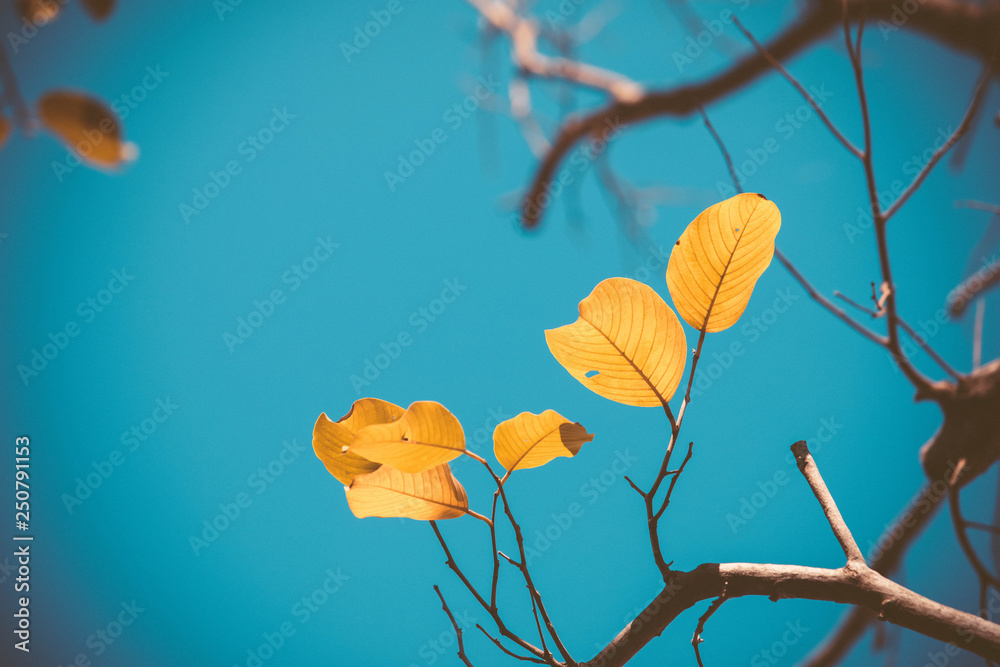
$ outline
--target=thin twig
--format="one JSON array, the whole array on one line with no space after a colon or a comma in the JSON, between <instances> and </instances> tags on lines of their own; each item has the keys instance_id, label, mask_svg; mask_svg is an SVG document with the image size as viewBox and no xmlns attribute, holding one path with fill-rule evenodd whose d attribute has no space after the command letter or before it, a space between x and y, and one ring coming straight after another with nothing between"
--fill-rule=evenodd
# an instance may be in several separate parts
<instances>
[{"instance_id":1,"label":"thin twig","mask_svg":"<svg viewBox=\"0 0 1000 667\"><path fill-rule=\"evenodd\" d=\"M545 661L530 657L517 655L505 647L503 645L498 638L495 638L489 634L487 630L477 623L476 627L499 648L503 652L519 660L540 664L546 664Z\"/></svg>"},{"instance_id":2,"label":"thin twig","mask_svg":"<svg viewBox=\"0 0 1000 667\"><path fill-rule=\"evenodd\" d=\"M788 71L780 62L770 54L764 46L759 43L749 30L745 28L736 16L731 19L735 25L752 44L764 59L789 82L811 107L837 140L856 158L861 159L863 154L854 144L843 135L809 93Z\"/></svg>"},{"instance_id":3,"label":"thin twig","mask_svg":"<svg viewBox=\"0 0 1000 667\"><path fill-rule=\"evenodd\" d=\"M805 441L799 441L791 446L798 467L805 478L820 504L833 531L849 563L867 568L865 560L860 550L844 520L818 469Z\"/></svg>"},{"instance_id":4,"label":"thin twig","mask_svg":"<svg viewBox=\"0 0 1000 667\"><path fill-rule=\"evenodd\" d=\"M467 667L474 667L464 651L463 631L459 626L447 604L438 586L434 584L434 589L441 601L443 609L450 620L456 634L458 647L458 656Z\"/></svg>"},{"instance_id":5,"label":"thin twig","mask_svg":"<svg viewBox=\"0 0 1000 667\"><path fill-rule=\"evenodd\" d=\"M992 78L993 64L992 58L980 76L973 94L972 99L962 120L958 127L941 147L937 149L912 182L899 196L896 201L886 211L884 215L885 220L890 219L917 190L940 160L967 131L976 111L983 101L988 84Z\"/></svg>"},{"instance_id":6,"label":"thin twig","mask_svg":"<svg viewBox=\"0 0 1000 667\"><path fill-rule=\"evenodd\" d=\"M695 654L698 666L704 667L700 652L700 644L704 641L701 636L704 631L705 625L709 619L725 602L728 599L725 591L726 587L724 583L722 595L714 601L711 604L704 614L700 617L691 641Z\"/></svg>"}]
</instances>

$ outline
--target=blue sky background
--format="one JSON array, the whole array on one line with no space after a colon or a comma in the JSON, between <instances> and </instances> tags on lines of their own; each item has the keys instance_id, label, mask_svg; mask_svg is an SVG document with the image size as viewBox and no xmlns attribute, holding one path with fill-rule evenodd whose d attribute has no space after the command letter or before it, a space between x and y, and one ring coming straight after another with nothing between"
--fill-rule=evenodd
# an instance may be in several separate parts
<instances>
[{"instance_id":1,"label":"blue sky background","mask_svg":"<svg viewBox=\"0 0 1000 667\"><path fill-rule=\"evenodd\" d=\"M30 102L51 88L81 88L110 101L140 86L150 67L168 73L123 120L141 157L119 175L79 167L57 176L68 154L52 137L14 135L0 153L2 350L3 443L27 433L32 440L32 657L12 664L69 665L80 655L108 666L239 665L286 621L296 630L265 665L454 665L449 626L431 586L440 583L455 614L487 624L488 618L449 571L428 525L403 520L355 520L337 483L311 452L311 428L320 411L339 418L363 394L396 402L439 400L462 420L470 446L486 452L496 419L553 408L597 435L577 457L516 475L509 486L521 524L532 542L576 502L584 512L533 561L533 573L559 631L577 659L588 659L660 590L637 497L620 478L601 483L620 454L635 458L627 473L645 487L653 477L669 430L661 412L618 405L589 392L563 370L545 348L543 330L575 321L577 303L607 276L638 276L668 299L663 268L636 274L654 247L668 249L696 213L718 200L727 173L713 141L696 118L629 128L612 146L612 164L638 185L671 188L639 244L625 241L592 168L581 173L578 206L561 197L537 233L522 234L510 222L511 195L523 186L535 162L511 119L481 109L455 128L443 116L493 70L508 80L506 46L485 66L478 47L476 15L463 2L411 2L349 63L339 46L387 3L242 3L221 16L209 0L149 4L125 2L105 24L92 24L75 4L11 54L23 93ZM791 442L811 439L823 473L864 551L923 482L916 452L940 423L936 406L911 403L912 390L885 355L819 309L776 261L761 279L741 324L708 338L701 370L717 375L690 409L683 436L696 450L661 527L665 553L683 569L705 562L748 561L838 566L843 558L818 506L787 459ZM826 294L837 288L862 302L878 275L873 233L845 233L866 201L861 170L813 115L790 134L776 125L803 102L781 77L770 75L708 111L739 163L773 137L780 147L744 184L776 201L784 217L778 244ZM995 200L997 132L984 118L961 174L941 166L891 224L891 247L902 312L916 327L930 321L967 270L968 252L990 221L986 213L953 209L955 199ZM977 64L904 31L885 34L873 27L866 34L865 55L881 188L912 178L906 163L959 122L978 72ZM685 46L686 34L658 3L635 0L581 54L646 83L681 84L717 71L747 47L734 27L680 72L672 55ZM708 665L750 665L796 621L808 630L775 664L791 665L821 639L843 610L830 603L744 599L726 604L710 623L703 652ZM943 603L974 610L977 590L945 517L939 516L906 560L906 584ZM856 97L841 37L834 35L790 63L802 83L829 91L825 108L847 135L861 140ZM694 665L689 639L704 605L685 614L633 661L634 665ZM488 586L489 534L466 517L441 526L470 577ZM731 9L763 40L794 15L781 4L696 3L706 19ZM932 345L961 370L971 366L970 317L936 330ZM393 192L383 174L438 127L447 140ZM777 473L789 479L748 524L733 531L725 517ZM81 329L39 375L23 382L17 369L70 322ZM277 288L286 298L246 341L230 349L223 337ZM360 393L350 380L404 331L414 341ZM514 573L507 571L502 600L512 627L531 635L530 608ZM251 503L197 555L189 541L242 493ZM241 170L188 222L179 209L232 160ZM70 512L63 498L117 450L122 464ZM453 465L475 508L488 509L491 482L468 460ZM90 321L77 308L123 270L135 279ZM134 452L120 438L152 415L159 399L179 406ZM968 515L989 521L996 483L992 472L965 493ZM922 666L942 645L905 632L898 664ZM276 109L290 114L282 131L252 160L240 144L270 124ZM296 290L287 275L317 248L319 238L339 245ZM306 619L297 602L322 587L330 571L348 579ZM92 638L132 602L143 610L111 645ZM466 288L433 322L418 323L448 280ZM475 664L506 664L485 638L472 631L467 646ZM985 359L997 355L998 310L992 299L986 309ZM747 349L725 369L713 358L736 340ZM537 104L551 119L557 111L544 84L535 87ZM845 665L873 665L866 639ZM11 619L4 612L2 655L10 655ZM3 497L11 497L11 456L4 461ZM3 34L16 29L13 12L4 6ZM816 436L832 420L837 434L824 444ZM780 315L770 309L781 293L791 305ZM13 607L9 578L3 585L4 610ZM965 655L949 664L981 664Z\"/></svg>"}]
</instances>

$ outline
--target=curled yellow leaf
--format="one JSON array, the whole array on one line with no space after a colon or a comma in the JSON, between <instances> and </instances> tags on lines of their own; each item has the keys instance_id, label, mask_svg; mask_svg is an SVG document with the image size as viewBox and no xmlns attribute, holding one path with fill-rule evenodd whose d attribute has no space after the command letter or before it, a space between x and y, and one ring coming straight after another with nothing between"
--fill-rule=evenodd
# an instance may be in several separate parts
<instances>
[{"instance_id":1,"label":"curled yellow leaf","mask_svg":"<svg viewBox=\"0 0 1000 667\"><path fill-rule=\"evenodd\" d=\"M394 422L368 426L358 431L347 450L375 462L386 464L404 472L418 473L451 461L465 451L464 433L458 419L439 403L430 401L419 401L412 404L400 418Z\"/></svg>"},{"instance_id":2,"label":"curled yellow leaf","mask_svg":"<svg viewBox=\"0 0 1000 667\"><path fill-rule=\"evenodd\" d=\"M613 278L602 281L579 305L580 317L575 323L546 331L546 338L550 351L572 376L594 392L611 400L633 406L650 407L663 405L673 396L682 376L686 360L686 341L683 329L673 311L653 289L642 283L627 278Z\"/></svg>"},{"instance_id":3,"label":"curled yellow leaf","mask_svg":"<svg viewBox=\"0 0 1000 667\"><path fill-rule=\"evenodd\" d=\"M442 520L463 516L468 508L468 500L465 490L452 473L448 464L443 465L418 473L407 473L385 465L373 473L357 476L346 491L346 497L352 513L358 518L375 517L391 518L398 517L420 520Z\"/></svg>"},{"instance_id":4,"label":"curled yellow leaf","mask_svg":"<svg viewBox=\"0 0 1000 667\"><path fill-rule=\"evenodd\" d=\"M345 485L350 485L357 475L366 474L377 470L381 464L370 461L354 453L342 451L349 445L358 431L369 425L391 422L400 418L404 412L403 408L379 399L364 398L355 402L349 412L336 422L331 421L324 412L320 415L314 427L313 436L314 451L330 473Z\"/></svg>"},{"instance_id":5,"label":"curled yellow leaf","mask_svg":"<svg viewBox=\"0 0 1000 667\"><path fill-rule=\"evenodd\" d=\"M103 167L116 167L129 157L133 147L123 142L121 127L116 115L101 102L87 95L72 91L53 91L42 96L38 103L38 114L43 125L86 162Z\"/></svg>"},{"instance_id":6,"label":"curled yellow leaf","mask_svg":"<svg viewBox=\"0 0 1000 667\"><path fill-rule=\"evenodd\" d=\"M508 475L515 470L532 468L544 465L557 457L571 457L576 455L584 443L592 441L593 435L587 433L586 429L578 423L573 423L553 410L547 410L538 415L527 412L523 412L515 417L499 424L494 431L494 452L501 465L508 471Z\"/></svg>"},{"instance_id":7,"label":"curled yellow leaf","mask_svg":"<svg viewBox=\"0 0 1000 667\"><path fill-rule=\"evenodd\" d=\"M757 281L771 261L774 251L774 242L781 225L780 212L775 204L758 193L743 193L711 206L696 217L683 233L672 250L666 276L668 288L680 316L698 331L717 332L732 326L744 312Z\"/></svg>"}]
</instances>

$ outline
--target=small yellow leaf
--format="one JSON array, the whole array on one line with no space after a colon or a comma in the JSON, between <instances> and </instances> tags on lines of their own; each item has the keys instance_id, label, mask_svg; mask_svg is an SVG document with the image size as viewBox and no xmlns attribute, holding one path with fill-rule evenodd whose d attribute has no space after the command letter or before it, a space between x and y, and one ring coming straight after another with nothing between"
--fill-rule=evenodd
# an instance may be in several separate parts
<instances>
[{"instance_id":1,"label":"small yellow leaf","mask_svg":"<svg viewBox=\"0 0 1000 667\"><path fill-rule=\"evenodd\" d=\"M62 6L66 1L60 2L57 0L18 0L17 4L19 16L23 19L37 26L42 26L56 18L59 14Z\"/></svg>"},{"instance_id":2,"label":"small yellow leaf","mask_svg":"<svg viewBox=\"0 0 1000 667\"><path fill-rule=\"evenodd\" d=\"M12 127L10 121L4 116L0 114L0 147L2 147L9 136L11 132Z\"/></svg>"},{"instance_id":3,"label":"small yellow leaf","mask_svg":"<svg viewBox=\"0 0 1000 667\"><path fill-rule=\"evenodd\" d=\"M441 520L459 517L466 513L468 502L465 490L452 473L448 465L444 464L419 473L406 473L385 464L373 473L358 476L346 491L347 501L352 512L357 518L374 517L400 517L421 520Z\"/></svg>"},{"instance_id":4,"label":"small yellow leaf","mask_svg":"<svg viewBox=\"0 0 1000 667\"><path fill-rule=\"evenodd\" d=\"M116 167L129 156L130 145L123 143L121 128L115 114L100 101L86 95L71 91L53 91L44 95L38 102L39 117L44 125L83 160L100 167Z\"/></svg>"},{"instance_id":5,"label":"small yellow leaf","mask_svg":"<svg viewBox=\"0 0 1000 667\"><path fill-rule=\"evenodd\" d=\"M116 4L116 0L81 0L85 10L94 20L101 21L105 19L111 14L114 9Z\"/></svg>"},{"instance_id":6,"label":"small yellow leaf","mask_svg":"<svg viewBox=\"0 0 1000 667\"><path fill-rule=\"evenodd\" d=\"M653 289L642 283L627 278L612 278L603 281L579 305L580 317L575 323L546 331L546 340L551 352L573 377L596 393L616 402L643 407L661 406L672 397L680 381L686 361L686 341L683 329L673 311Z\"/></svg>"},{"instance_id":7,"label":"small yellow leaf","mask_svg":"<svg viewBox=\"0 0 1000 667\"><path fill-rule=\"evenodd\" d=\"M350 445L349 451L375 462L391 465L401 471L411 473L418 473L448 462L462 454L465 449L464 433L458 420L441 404L430 401L420 401L412 404L398 421L391 423L368 426L358 431Z\"/></svg>"},{"instance_id":8,"label":"small yellow leaf","mask_svg":"<svg viewBox=\"0 0 1000 667\"><path fill-rule=\"evenodd\" d=\"M774 242L781 225L780 212L775 204L759 194L743 193L716 204L703 211L686 229L672 251L666 275L667 285L679 314L694 328L708 332L717 332L732 326L744 312L757 281L771 261L774 251Z\"/></svg>"},{"instance_id":9,"label":"small yellow leaf","mask_svg":"<svg viewBox=\"0 0 1000 667\"><path fill-rule=\"evenodd\" d=\"M571 457L576 455L584 443L592 441L593 435L587 433L586 429L578 423L573 423L553 410L547 410L539 415L523 412L515 417L499 424L494 431L494 452L501 465L509 472L542 466L557 457Z\"/></svg>"},{"instance_id":10,"label":"small yellow leaf","mask_svg":"<svg viewBox=\"0 0 1000 667\"><path fill-rule=\"evenodd\" d=\"M349 413L336 422L332 422L324 413L320 415L314 427L313 436L314 451L330 473L345 485L349 485L357 475L370 473L379 468L380 464L368 460L354 453L343 451L351 442L358 431L365 426L390 422L399 418L404 412L403 408L379 399L363 398L354 403Z\"/></svg>"}]
</instances>

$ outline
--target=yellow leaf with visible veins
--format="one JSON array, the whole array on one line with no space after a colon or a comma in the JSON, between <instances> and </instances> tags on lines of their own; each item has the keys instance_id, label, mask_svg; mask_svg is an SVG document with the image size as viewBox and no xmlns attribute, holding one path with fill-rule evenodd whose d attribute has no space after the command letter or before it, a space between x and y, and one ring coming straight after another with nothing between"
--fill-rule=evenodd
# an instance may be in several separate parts
<instances>
[{"instance_id":1,"label":"yellow leaf with visible veins","mask_svg":"<svg viewBox=\"0 0 1000 667\"><path fill-rule=\"evenodd\" d=\"M452 473L448 465L444 464L419 473L407 473L385 465L374 472L356 477L345 493L350 509L357 518L376 517L390 518L399 517L420 520L440 520L454 518L464 515L469 506L465 490Z\"/></svg>"},{"instance_id":2,"label":"yellow leaf with visible veins","mask_svg":"<svg viewBox=\"0 0 1000 667\"><path fill-rule=\"evenodd\" d=\"M666 275L667 285L678 312L684 320L699 331L716 332L732 326L744 312L757 281L770 263L774 253L775 239L781 224L780 212L775 204L758 193L743 193L714 205L702 212L686 229L672 250Z\"/></svg>"},{"instance_id":3,"label":"yellow leaf with visible veins","mask_svg":"<svg viewBox=\"0 0 1000 667\"><path fill-rule=\"evenodd\" d=\"M403 408L382 400L371 398L363 398L354 403L349 413L336 422L331 421L324 412L320 415L314 427L313 436L314 451L330 473L345 485L350 485L357 475L366 474L377 470L381 464L373 462L353 453L342 451L349 445L358 431L368 425L391 422L400 418L404 412Z\"/></svg>"},{"instance_id":4,"label":"yellow leaf with visible veins","mask_svg":"<svg viewBox=\"0 0 1000 667\"><path fill-rule=\"evenodd\" d=\"M465 451L465 439L461 424L442 404L431 401L419 401L412 404L396 422L368 426L358 431L347 450L375 462L389 465L403 472L418 473L451 461Z\"/></svg>"},{"instance_id":5,"label":"yellow leaf with visible veins","mask_svg":"<svg viewBox=\"0 0 1000 667\"><path fill-rule=\"evenodd\" d=\"M684 332L674 312L652 288L634 280L623 278L613 278L602 281L579 305L580 317L575 323L546 331L546 340L551 352L572 376L594 392L617 402L640 407L651 407L663 405L672 397L680 381L686 361L686 341Z\"/></svg>"},{"instance_id":6,"label":"yellow leaf with visible veins","mask_svg":"<svg viewBox=\"0 0 1000 667\"><path fill-rule=\"evenodd\" d=\"M571 457L576 455L584 443L592 441L593 435L587 433L586 429L578 423L573 423L553 410L547 410L538 415L524 412L498 425L494 432L494 452L501 465L509 472L542 466L557 457Z\"/></svg>"}]
</instances>

